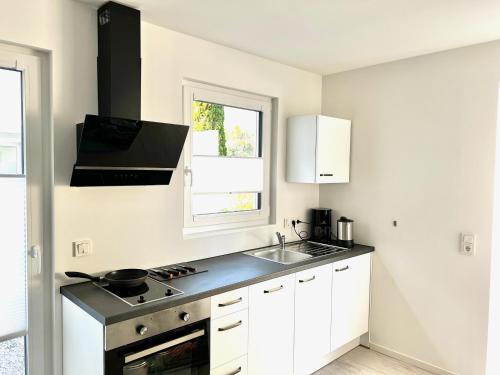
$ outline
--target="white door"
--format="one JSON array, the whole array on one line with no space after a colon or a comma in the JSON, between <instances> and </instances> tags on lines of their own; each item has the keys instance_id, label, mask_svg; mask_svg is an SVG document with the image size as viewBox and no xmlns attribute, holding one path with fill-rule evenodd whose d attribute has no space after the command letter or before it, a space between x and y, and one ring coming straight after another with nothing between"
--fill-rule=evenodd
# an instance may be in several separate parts
<instances>
[{"instance_id":1,"label":"white door","mask_svg":"<svg viewBox=\"0 0 500 375\"><path fill-rule=\"evenodd\" d=\"M294 310L294 275L289 275L250 286L249 291L249 335L248 358L248 374L253 375L292 375L293 369Z\"/></svg>"},{"instance_id":2,"label":"white door","mask_svg":"<svg viewBox=\"0 0 500 375\"><path fill-rule=\"evenodd\" d=\"M342 119L325 116L317 116L317 143L316 182L321 183L344 183L349 182L351 121Z\"/></svg>"},{"instance_id":3,"label":"white door","mask_svg":"<svg viewBox=\"0 0 500 375\"><path fill-rule=\"evenodd\" d=\"M294 371L295 375L299 374L310 373L309 369L315 366L319 360L330 352L331 312L332 280L332 266L330 264L313 268L296 273L295 282L295 324Z\"/></svg>"},{"instance_id":4,"label":"white door","mask_svg":"<svg viewBox=\"0 0 500 375\"><path fill-rule=\"evenodd\" d=\"M40 72L40 59L34 56L2 51L0 46L0 250L0 282L2 286L2 310L0 314L0 374L19 375L24 374L35 375L44 373L44 359L47 346L44 342L43 328L45 291L43 287L41 258L42 250L42 192L43 182L41 112L42 106ZM50 332L50 326L45 330Z\"/></svg>"},{"instance_id":5,"label":"white door","mask_svg":"<svg viewBox=\"0 0 500 375\"><path fill-rule=\"evenodd\" d=\"M371 255L370 253L333 263L332 312L331 352L343 345L359 337L368 331L369 309L369 298L371 263Z\"/></svg>"}]
</instances>

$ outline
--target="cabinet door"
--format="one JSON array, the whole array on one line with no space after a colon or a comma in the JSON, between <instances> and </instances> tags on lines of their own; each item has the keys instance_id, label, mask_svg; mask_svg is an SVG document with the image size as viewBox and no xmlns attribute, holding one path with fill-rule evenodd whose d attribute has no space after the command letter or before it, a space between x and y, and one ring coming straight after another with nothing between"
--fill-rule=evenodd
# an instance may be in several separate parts
<instances>
[{"instance_id":1,"label":"cabinet door","mask_svg":"<svg viewBox=\"0 0 500 375\"><path fill-rule=\"evenodd\" d=\"M289 275L250 286L249 293L249 335L248 358L248 371L250 375L292 375L293 369L294 310L294 295L295 275Z\"/></svg>"},{"instance_id":2,"label":"cabinet door","mask_svg":"<svg viewBox=\"0 0 500 375\"><path fill-rule=\"evenodd\" d=\"M331 312L332 280L332 266L329 264L322 266L313 268L297 273L295 279L295 313L294 366L295 374L307 373L307 369L314 365L316 361L330 352Z\"/></svg>"},{"instance_id":3,"label":"cabinet door","mask_svg":"<svg viewBox=\"0 0 500 375\"><path fill-rule=\"evenodd\" d=\"M332 320L331 351L332 351L364 334L368 331L370 275L371 254L365 254L363 255L333 263L332 312Z\"/></svg>"},{"instance_id":4,"label":"cabinet door","mask_svg":"<svg viewBox=\"0 0 500 375\"><path fill-rule=\"evenodd\" d=\"M351 121L347 120L323 116L317 116L317 143L316 182L321 183L342 183L349 182L350 154Z\"/></svg>"}]
</instances>

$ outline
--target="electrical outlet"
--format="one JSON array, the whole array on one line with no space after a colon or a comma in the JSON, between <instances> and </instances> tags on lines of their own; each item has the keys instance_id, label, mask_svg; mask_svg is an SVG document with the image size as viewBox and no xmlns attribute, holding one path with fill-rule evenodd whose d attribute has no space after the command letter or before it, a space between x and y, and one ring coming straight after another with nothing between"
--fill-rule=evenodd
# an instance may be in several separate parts
<instances>
[{"instance_id":1,"label":"electrical outlet","mask_svg":"<svg viewBox=\"0 0 500 375\"><path fill-rule=\"evenodd\" d=\"M81 257L88 256L92 254L92 245L91 240L87 239L83 239L85 240L81 240L73 241L73 256L76 257Z\"/></svg>"},{"instance_id":2,"label":"electrical outlet","mask_svg":"<svg viewBox=\"0 0 500 375\"><path fill-rule=\"evenodd\" d=\"M299 219L295 217L284 218L284 223L283 228L287 230L287 235L290 234L290 235L294 234L292 223L294 220L297 224L297 222Z\"/></svg>"}]
</instances>

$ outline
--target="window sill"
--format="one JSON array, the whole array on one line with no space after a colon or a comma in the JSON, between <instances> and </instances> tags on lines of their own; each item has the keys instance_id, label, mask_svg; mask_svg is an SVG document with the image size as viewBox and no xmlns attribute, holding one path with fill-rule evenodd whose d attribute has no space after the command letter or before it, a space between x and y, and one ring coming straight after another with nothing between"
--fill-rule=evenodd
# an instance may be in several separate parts
<instances>
[{"instance_id":1,"label":"window sill","mask_svg":"<svg viewBox=\"0 0 500 375\"><path fill-rule=\"evenodd\" d=\"M274 230L277 224L258 224L254 225L250 225L226 228L202 227L183 228L183 239L191 239L218 236L244 232L258 230Z\"/></svg>"}]
</instances>

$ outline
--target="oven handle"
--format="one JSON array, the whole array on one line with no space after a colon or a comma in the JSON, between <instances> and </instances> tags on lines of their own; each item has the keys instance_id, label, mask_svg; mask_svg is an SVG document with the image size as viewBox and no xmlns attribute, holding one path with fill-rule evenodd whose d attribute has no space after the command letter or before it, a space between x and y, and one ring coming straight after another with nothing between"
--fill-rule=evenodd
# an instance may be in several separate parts
<instances>
[{"instance_id":1,"label":"oven handle","mask_svg":"<svg viewBox=\"0 0 500 375\"><path fill-rule=\"evenodd\" d=\"M205 330L203 329L181 337L175 339L153 347L146 349L142 351L131 354L125 356L125 363L129 363L139 359L153 354L165 349L178 345L199 337L205 335Z\"/></svg>"}]
</instances>

